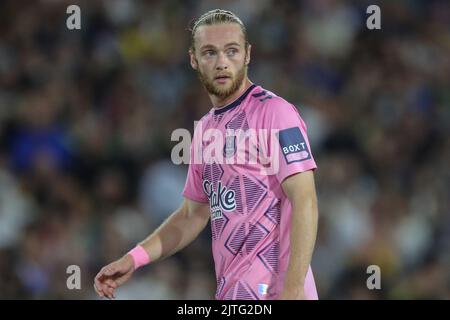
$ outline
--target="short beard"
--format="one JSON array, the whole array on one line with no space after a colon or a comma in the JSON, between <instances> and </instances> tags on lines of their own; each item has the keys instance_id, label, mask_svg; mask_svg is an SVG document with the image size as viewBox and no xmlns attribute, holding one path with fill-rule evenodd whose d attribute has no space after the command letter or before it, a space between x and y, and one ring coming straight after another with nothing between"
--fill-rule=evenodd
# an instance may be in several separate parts
<instances>
[{"instance_id":1,"label":"short beard","mask_svg":"<svg viewBox=\"0 0 450 320\"><path fill-rule=\"evenodd\" d=\"M244 65L236 74L235 78L231 79L232 83L230 87L225 90L221 89L214 85L213 81L211 81L203 74L197 69L196 71L199 79L204 86L208 93L217 97L223 100L232 95L240 88L245 78L247 71L248 66Z\"/></svg>"}]
</instances>

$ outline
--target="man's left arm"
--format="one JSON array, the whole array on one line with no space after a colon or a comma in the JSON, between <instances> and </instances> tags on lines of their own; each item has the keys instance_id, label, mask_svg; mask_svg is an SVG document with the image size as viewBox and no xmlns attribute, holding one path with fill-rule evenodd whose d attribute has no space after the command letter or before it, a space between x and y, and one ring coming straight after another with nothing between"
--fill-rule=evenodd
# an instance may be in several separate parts
<instances>
[{"instance_id":1,"label":"man's left arm","mask_svg":"<svg viewBox=\"0 0 450 320\"><path fill-rule=\"evenodd\" d=\"M283 291L280 297L283 300L294 300L305 299L305 294L304 290L305 280L311 260L316 240L318 217L317 199L314 180L314 175L312 169L304 172L298 173L290 176L283 181L282 187L288 198L292 206L292 214L290 236L290 258Z\"/></svg>"}]
</instances>

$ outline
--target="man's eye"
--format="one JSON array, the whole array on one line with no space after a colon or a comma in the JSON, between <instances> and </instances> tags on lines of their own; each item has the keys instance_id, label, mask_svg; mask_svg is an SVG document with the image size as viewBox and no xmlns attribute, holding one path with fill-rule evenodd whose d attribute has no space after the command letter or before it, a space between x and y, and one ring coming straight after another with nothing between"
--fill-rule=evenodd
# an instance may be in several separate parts
<instances>
[{"instance_id":1,"label":"man's eye","mask_svg":"<svg viewBox=\"0 0 450 320\"><path fill-rule=\"evenodd\" d=\"M233 55L237 53L237 49L233 48L231 48L227 50L227 54L229 55Z\"/></svg>"},{"instance_id":2,"label":"man's eye","mask_svg":"<svg viewBox=\"0 0 450 320\"><path fill-rule=\"evenodd\" d=\"M207 56L212 56L216 53L212 50L208 50L204 52L204 55Z\"/></svg>"}]
</instances>

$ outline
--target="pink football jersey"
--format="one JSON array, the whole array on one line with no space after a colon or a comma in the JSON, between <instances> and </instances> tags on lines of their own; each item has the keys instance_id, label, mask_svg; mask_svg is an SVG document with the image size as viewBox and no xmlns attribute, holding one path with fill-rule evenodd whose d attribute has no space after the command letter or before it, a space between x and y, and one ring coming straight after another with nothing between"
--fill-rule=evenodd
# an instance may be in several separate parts
<instances>
[{"instance_id":1,"label":"pink football jersey","mask_svg":"<svg viewBox=\"0 0 450 320\"><path fill-rule=\"evenodd\" d=\"M186 184L183 193L186 198L199 202L209 202L211 213L212 247L215 266L217 284L216 299L258 300L277 299L282 291L290 254L291 205L281 186L284 179L291 175L316 168L307 136L306 126L295 107L277 95L253 84L234 102L221 108L213 108L197 123L191 148L191 157ZM311 268L309 268L305 281L305 294L307 299L318 299L317 293Z\"/></svg>"}]
</instances>

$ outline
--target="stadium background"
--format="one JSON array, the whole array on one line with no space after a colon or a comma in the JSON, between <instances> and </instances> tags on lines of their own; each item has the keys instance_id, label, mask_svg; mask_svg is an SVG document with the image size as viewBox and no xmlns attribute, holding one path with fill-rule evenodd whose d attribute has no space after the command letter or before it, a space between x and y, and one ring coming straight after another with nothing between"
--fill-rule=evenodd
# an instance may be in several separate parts
<instances>
[{"instance_id":1,"label":"stadium background","mask_svg":"<svg viewBox=\"0 0 450 320\"><path fill-rule=\"evenodd\" d=\"M320 215L319 233L312 265L321 299L450 299L450 190L450 139L450 1L349 1L329 0L291 1L248 0L244 1L51 1L4 1L0 3L0 299L94 299L93 278L101 266L118 258L154 229L180 202L187 167L172 165L170 133L177 128L193 129L193 123L211 108L208 98L188 63L189 32L185 29L192 19L207 10L217 8L230 9L240 16L247 26L253 49L249 75L252 80L296 104L308 125L312 149L318 164L316 175ZM212 299L215 288L208 227L197 241L178 255L139 271L118 293L118 299ZM66 27L66 7L78 3L82 14L82 29L70 31ZM366 7L377 3L381 8L382 30L367 30L366 25ZM82 290L67 290L66 267L73 264L81 267ZM366 289L366 267L373 264L381 267L381 290Z\"/></svg>"}]
</instances>

